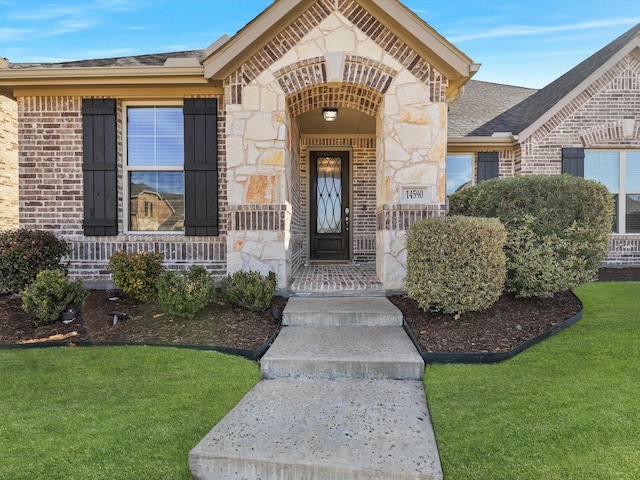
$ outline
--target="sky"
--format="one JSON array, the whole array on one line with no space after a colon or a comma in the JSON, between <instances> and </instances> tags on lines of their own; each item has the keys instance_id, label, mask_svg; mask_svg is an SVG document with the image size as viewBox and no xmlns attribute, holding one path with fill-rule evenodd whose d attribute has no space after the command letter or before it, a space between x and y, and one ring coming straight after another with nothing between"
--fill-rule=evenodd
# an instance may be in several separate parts
<instances>
[{"instance_id":1,"label":"sky","mask_svg":"<svg viewBox=\"0 0 640 480\"><path fill-rule=\"evenodd\" d=\"M271 4L271 0L0 0L0 55L15 63L70 61L198 49L204 49L224 34L231 36ZM483 65L473 79L534 88L541 88L640 22L640 0L403 0L404 4L474 61Z\"/></svg>"}]
</instances>

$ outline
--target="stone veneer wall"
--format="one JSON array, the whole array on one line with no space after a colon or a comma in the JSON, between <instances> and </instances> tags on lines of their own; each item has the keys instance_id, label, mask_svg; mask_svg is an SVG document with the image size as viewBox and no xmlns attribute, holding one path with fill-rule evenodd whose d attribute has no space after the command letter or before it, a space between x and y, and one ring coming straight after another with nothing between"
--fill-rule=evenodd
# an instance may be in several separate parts
<instances>
[{"instance_id":1,"label":"stone veneer wall","mask_svg":"<svg viewBox=\"0 0 640 480\"><path fill-rule=\"evenodd\" d=\"M17 103L13 100L0 95L0 229L14 229L18 227L18 146L17 121Z\"/></svg>"},{"instance_id":2,"label":"stone veneer wall","mask_svg":"<svg viewBox=\"0 0 640 480\"><path fill-rule=\"evenodd\" d=\"M125 249L131 252L151 251L165 254L165 265L173 269L193 264L203 265L219 277L226 273L226 187L220 183L221 236L217 237L188 237L172 234L124 234L114 237L84 237L82 226L83 216L82 177L82 122L81 109L82 97L60 97L23 97L18 99L19 131L20 204L20 227L52 231L69 242L71 246L70 262L70 275L90 280L106 281L111 277L105 268L109 257L119 249ZM122 104L118 102L119 200L120 231L124 230L122 210ZM219 168L223 178L225 167L224 142L219 145ZM222 120L219 124L219 135L224 138L224 125Z\"/></svg>"},{"instance_id":3,"label":"stone veneer wall","mask_svg":"<svg viewBox=\"0 0 640 480\"><path fill-rule=\"evenodd\" d=\"M556 174L561 172L561 148L569 147L631 149L640 149L640 61L633 55L628 55L615 65L551 118L528 138L522 146L521 174ZM640 265L640 239L638 235L611 235L609 254L606 264L611 266Z\"/></svg>"},{"instance_id":4,"label":"stone veneer wall","mask_svg":"<svg viewBox=\"0 0 640 480\"><path fill-rule=\"evenodd\" d=\"M230 211L249 208L258 211L293 212L292 180L289 176L297 154L290 151L292 130L290 118L306 111L328 105L357 109L378 119L378 137L376 145L376 214L401 207L401 188L408 185L427 186L428 194L422 209L443 211L445 202L446 106L444 102L447 82L439 72L355 2L348 0L319 0L290 25L285 28L225 81L228 132L227 137L228 168L227 175ZM291 224L281 229L248 228L240 229L230 227L227 238L228 271L242 269L273 270L278 274L279 288L286 288L291 277L293 257L299 263L297 247L302 237L290 230L291 225L299 225L296 214L291 214ZM388 288L401 288L404 276L403 252L395 242L398 232L390 232L382 243L376 240L378 274ZM387 224L376 220L378 226Z\"/></svg>"}]
</instances>

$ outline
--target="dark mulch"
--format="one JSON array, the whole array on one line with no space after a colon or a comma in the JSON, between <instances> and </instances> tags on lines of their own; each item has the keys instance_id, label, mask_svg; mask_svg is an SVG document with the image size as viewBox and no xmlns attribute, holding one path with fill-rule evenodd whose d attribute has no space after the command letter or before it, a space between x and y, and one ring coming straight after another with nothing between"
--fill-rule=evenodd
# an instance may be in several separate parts
<instances>
[{"instance_id":1,"label":"dark mulch","mask_svg":"<svg viewBox=\"0 0 640 480\"><path fill-rule=\"evenodd\" d=\"M463 314L456 320L453 315L435 314L422 311L414 301L405 296L396 296L389 298L404 314L405 319L423 352L456 353L474 352L489 353L509 351L528 340L558 325L578 313L582 307L579 301L570 291L557 294L552 298L538 298L518 299L505 294L493 305L485 311Z\"/></svg>"},{"instance_id":2,"label":"dark mulch","mask_svg":"<svg viewBox=\"0 0 640 480\"><path fill-rule=\"evenodd\" d=\"M82 316L69 325L58 322L44 326L40 325L35 317L22 311L20 297L15 295L0 296L0 344L38 343L49 339L70 342L136 342L154 344L212 345L250 350L254 350L267 341L277 329L278 323L272 318L271 309L259 314L234 310L222 302L214 302L209 308L191 321L165 313L155 304L141 304L125 298L110 302L105 291L91 291L84 306ZM434 316L418 308L415 302L403 296L391 297L391 301L400 308L423 351L436 352L495 352L506 351L570 318L580 310L580 304L571 292L564 292L551 299L520 299L504 296L489 310L462 315L457 321L446 315ZM600 270L600 279L640 279L640 269L609 269ZM113 326L113 317L108 314L113 310L128 313L129 318ZM282 312L287 299L275 296L271 304Z\"/></svg>"},{"instance_id":3,"label":"dark mulch","mask_svg":"<svg viewBox=\"0 0 640 480\"><path fill-rule=\"evenodd\" d=\"M12 295L0 297L0 344L16 344L52 340L73 342L90 341L97 343L108 342L127 342L157 344L192 345L211 345L250 350L255 350L272 336L278 326L271 313L271 308L276 307L281 313L288 300L282 297L273 297L270 310L260 313L237 311L220 301L214 303L203 312L192 319L185 319L164 312L156 303L142 304L127 298L110 302L106 291L91 291L83 307L82 315L72 323L64 325L61 321L45 326L39 326L36 318L22 310L20 296ZM128 318L113 325L113 315L108 314L115 311L127 313Z\"/></svg>"}]
</instances>

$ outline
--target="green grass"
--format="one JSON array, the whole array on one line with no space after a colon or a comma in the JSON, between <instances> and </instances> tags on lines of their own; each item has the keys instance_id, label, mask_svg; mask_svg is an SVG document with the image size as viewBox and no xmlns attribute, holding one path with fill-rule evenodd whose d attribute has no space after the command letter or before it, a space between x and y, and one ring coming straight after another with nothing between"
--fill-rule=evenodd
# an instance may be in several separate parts
<instances>
[{"instance_id":1,"label":"green grass","mask_svg":"<svg viewBox=\"0 0 640 480\"><path fill-rule=\"evenodd\" d=\"M110 348L67 348L0 351L0 479L190 479L187 454L217 422L260 380L259 366L246 360L213 352L147 347L114 347Z\"/></svg>"},{"instance_id":2,"label":"green grass","mask_svg":"<svg viewBox=\"0 0 640 480\"><path fill-rule=\"evenodd\" d=\"M582 287L576 292L584 305L584 316L577 324L507 362L494 365L436 365L427 367L424 380L446 480L499 479L591 480L636 479L640 477L640 282L599 282Z\"/></svg>"}]
</instances>

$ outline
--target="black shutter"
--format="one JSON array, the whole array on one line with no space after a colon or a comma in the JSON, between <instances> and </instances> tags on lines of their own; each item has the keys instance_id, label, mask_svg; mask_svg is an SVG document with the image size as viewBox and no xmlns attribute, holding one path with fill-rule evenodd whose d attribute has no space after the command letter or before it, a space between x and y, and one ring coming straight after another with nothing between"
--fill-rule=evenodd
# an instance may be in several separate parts
<instances>
[{"instance_id":1,"label":"black shutter","mask_svg":"<svg viewBox=\"0 0 640 480\"><path fill-rule=\"evenodd\" d=\"M478 152L477 157L477 182L479 182L499 177L499 154L496 150L495 152Z\"/></svg>"},{"instance_id":2,"label":"black shutter","mask_svg":"<svg viewBox=\"0 0 640 480\"><path fill-rule=\"evenodd\" d=\"M83 227L85 236L112 236L118 234L117 217L117 148L116 125L116 99L83 99L82 104L83 130L83 170L84 216Z\"/></svg>"},{"instance_id":3,"label":"black shutter","mask_svg":"<svg viewBox=\"0 0 640 480\"><path fill-rule=\"evenodd\" d=\"M184 100L185 196L185 236L213 236L218 235L218 162L217 137L217 114L218 102L214 97L204 99L188 99Z\"/></svg>"},{"instance_id":4,"label":"black shutter","mask_svg":"<svg viewBox=\"0 0 640 480\"><path fill-rule=\"evenodd\" d=\"M585 154L583 148L562 148L562 173L566 173L578 177L584 177L584 164Z\"/></svg>"}]
</instances>

